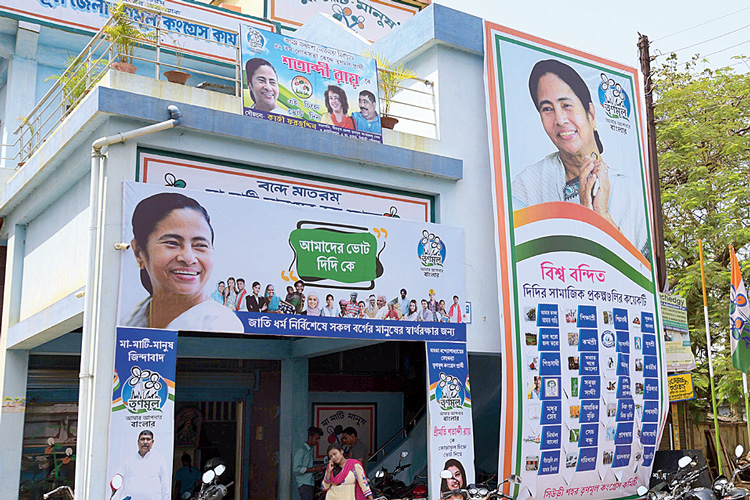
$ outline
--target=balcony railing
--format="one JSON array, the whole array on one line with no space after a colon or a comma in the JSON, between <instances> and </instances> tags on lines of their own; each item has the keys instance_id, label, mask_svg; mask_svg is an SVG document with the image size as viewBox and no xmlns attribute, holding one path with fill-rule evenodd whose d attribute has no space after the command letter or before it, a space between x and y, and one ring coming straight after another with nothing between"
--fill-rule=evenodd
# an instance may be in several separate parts
<instances>
[{"instance_id":1,"label":"balcony railing","mask_svg":"<svg viewBox=\"0 0 750 500\"><path fill-rule=\"evenodd\" d=\"M2 155L17 168L23 165L60 125L114 64L120 60L131 60L141 74L153 74L155 79L164 80L163 71L180 70L202 80L195 86L240 97L242 93L242 70L239 32L170 14L165 24L162 11L126 3L127 7L138 12L130 20L144 36L130 39L134 48L131 53L120 52L122 38L110 39L106 33L106 28L115 24L111 17L77 56L68 58L68 68L52 78L56 82L28 114L19 118L21 123L14 132L18 138ZM390 115L399 119L403 130L428 137L436 137L436 110L433 84L426 80L415 79L407 81L410 85L402 85L391 105ZM192 24L203 30L216 30L228 34L226 43L168 29L166 25L175 26L175 21ZM213 50L193 50L196 43L211 44ZM233 58L216 56L211 54L233 54Z\"/></svg>"}]
</instances>

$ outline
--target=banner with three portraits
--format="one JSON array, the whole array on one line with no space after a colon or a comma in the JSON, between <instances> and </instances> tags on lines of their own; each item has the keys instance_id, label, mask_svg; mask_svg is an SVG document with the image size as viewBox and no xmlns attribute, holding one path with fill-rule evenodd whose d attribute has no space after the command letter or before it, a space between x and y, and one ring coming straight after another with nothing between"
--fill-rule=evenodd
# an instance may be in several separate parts
<instances>
[{"instance_id":1,"label":"banner with three portraits","mask_svg":"<svg viewBox=\"0 0 750 500\"><path fill-rule=\"evenodd\" d=\"M249 26L242 26L240 36L242 61L243 115L268 120L278 123L382 143L376 62L370 58Z\"/></svg>"},{"instance_id":2,"label":"banner with three portraits","mask_svg":"<svg viewBox=\"0 0 750 500\"><path fill-rule=\"evenodd\" d=\"M500 475L518 474L522 480L516 493L520 499L573 498L611 499L633 496L638 485L647 485L654 456L660 440L668 407L665 358L654 268L649 197L637 73L635 69L485 22L486 81L499 255L499 293L504 314L503 409L501 419Z\"/></svg>"}]
</instances>

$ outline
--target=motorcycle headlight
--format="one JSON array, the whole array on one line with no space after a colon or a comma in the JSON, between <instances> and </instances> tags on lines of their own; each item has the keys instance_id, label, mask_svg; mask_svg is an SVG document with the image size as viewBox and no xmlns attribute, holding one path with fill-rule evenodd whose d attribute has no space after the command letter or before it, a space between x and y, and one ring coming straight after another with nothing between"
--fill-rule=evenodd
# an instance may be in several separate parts
<instances>
[{"instance_id":1,"label":"motorcycle headlight","mask_svg":"<svg viewBox=\"0 0 750 500\"><path fill-rule=\"evenodd\" d=\"M477 496L478 490L475 488L470 488L468 491L471 496Z\"/></svg>"},{"instance_id":2,"label":"motorcycle headlight","mask_svg":"<svg viewBox=\"0 0 750 500\"><path fill-rule=\"evenodd\" d=\"M722 496L725 490L729 483L728 479L724 476L720 476L712 483L712 489L715 495L718 497Z\"/></svg>"}]
</instances>

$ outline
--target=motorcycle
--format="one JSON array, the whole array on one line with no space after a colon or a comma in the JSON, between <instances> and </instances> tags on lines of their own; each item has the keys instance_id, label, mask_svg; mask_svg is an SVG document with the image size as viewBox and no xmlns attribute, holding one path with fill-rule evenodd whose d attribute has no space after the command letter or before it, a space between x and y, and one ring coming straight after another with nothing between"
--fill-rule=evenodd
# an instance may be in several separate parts
<instances>
[{"instance_id":1,"label":"motorcycle","mask_svg":"<svg viewBox=\"0 0 750 500\"><path fill-rule=\"evenodd\" d=\"M692 485L698 478L703 471L707 469L707 465L697 469L690 469L689 466L695 466L696 464L691 456L684 456L678 460L678 470L667 481L663 481L652 488L650 490L644 486L640 486L636 492L641 496L647 496L648 500L686 500L690 499L697 500L716 500L709 488L700 487L694 488Z\"/></svg>"},{"instance_id":2,"label":"motorcycle","mask_svg":"<svg viewBox=\"0 0 750 500\"><path fill-rule=\"evenodd\" d=\"M404 450L400 454L400 458L397 467L390 473L385 467L375 473L375 477L372 482L371 487L378 492L378 496L384 496L387 498L402 498L409 488L404 482L394 477L399 474L411 466L411 464L402 464L403 459L409 455L409 452Z\"/></svg>"},{"instance_id":3,"label":"motorcycle","mask_svg":"<svg viewBox=\"0 0 750 500\"><path fill-rule=\"evenodd\" d=\"M205 470L202 476L202 484L200 490L193 498L196 500L220 500L227 495L228 489L234 484L234 480L225 485L217 483L219 478L226 470L226 467L220 459L211 459L206 463Z\"/></svg>"},{"instance_id":4,"label":"motorcycle","mask_svg":"<svg viewBox=\"0 0 750 500\"><path fill-rule=\"evenodd\" d=\"M711 489L716 499L723 500L740 500L747 499L750 494L747 488L736 487L734 483L739 474L750 467L750 462L749 462L735 469L730 479L723 475L718 476L714 481ZM744 450L741 444L735 448L735 456L738 460L742 457Z\"/></svg>"},{"instance_id":5,"label":"motorcycle","mask_svg":"<svg viewBox=\"0 0 750 500\"><path fill-rule=\"evenodd\" d=\"M74 500L75 498L74 491L68 486L63 485L48 492L43 495L43 499L47 500L51 497L63 493L67 500ZM110 487L112 491L110 496L110 500L114 497L115 493L123 486L123 476L118 473L113 476L110 482ZM130 500L129 496L122 500Z\"/></svg>"},{"instance_id":6,"label":"motorcycle","mask_svg":"<svg viewBox=\"0 0 750 500\"><path fill-rule=\"evenodd\" d=\"M503 499L512 500L513 497L505 494L502 490L503 486L507 483L520 484L521 481L519 476L512 474L507 478L499 483L495 489L491 489L487 484L469 484L467 488L450 490L442 493L441 498L445 500L449 500L459 495L465 500L496 500ZM443 470L440 474L441 479L448 480L455 479L449 470Z\"/></svg>"}]
</instances>

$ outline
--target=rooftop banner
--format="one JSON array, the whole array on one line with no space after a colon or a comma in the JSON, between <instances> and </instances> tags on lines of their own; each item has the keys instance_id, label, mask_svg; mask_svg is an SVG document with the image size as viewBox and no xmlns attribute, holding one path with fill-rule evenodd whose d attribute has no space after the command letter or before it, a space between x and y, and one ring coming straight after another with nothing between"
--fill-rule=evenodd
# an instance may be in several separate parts
<instances>
[{"instance_id":1,"label":"rooftop banner","mask_svg":"<svg viewBox=\"0 0 750 500\"><path fill-rule=\"evenodd\" d=\"M131 251L122 256L118 326L191 331L343 338L466 342L465 325L455 313L464 297L464 270L463 229L381 216L360 215L292 205L272 205L260 199L130 182L124 182L123 241L131 242Z\"/></svg>"},{"instance_id":2,"label":"rooftop banner","mask_svg":"<svg viewBox=\"0 0 750 500\"><path fill-rule=\"evenodd\" d=\"M421 10L417 6L391 0L338 0L334 2L318 2L307 0L266 0L266 7L269 18L280 23L285 27L297 29L318 13L329 15L356 33L369 40L374 41L389 33Z\"/></svg>"},{"instance_id":3,"label":"rooftop banner","mask_svg":"<svg viewBox=\"0 0 750 500\"><path fill-rule=\"evenodd\" d=\"M244 25L241 30L242 77L243 85L243 112L245 116L269 120L279 123L382 143L379 109L376 62L372 59Z\"/></svg>"},{"instance_id":4,"label":"rooftop banner","mask_svg":"<svg viewBox=\"0 0 750 500\"><path fill-rule=\"evenodd\" d=\"M135 7L127 10L133 20L155 28L167 29L173 32L163 35L162 40L165 47L177 48L181 52L199 56L211 56L234 64L236 60L237 37L241 23L269 30L275 30L275 24L197 3L175 0L131 0L127 2ZM65 29L95 33L106 23L110 16L110 10L117 2L112 0L4 0L0 5L0 12L4 12L10 16ZM144 7L153 11L141 10L136 7Z\"/></svg>"},{"instance_id":5,"label":"rooftop banner","mask_svg":"<svg viewBox=\"0 0 750 500\"><path fill-rule=\"evenodd\" d=\"M499 469L504 477L515 472L523 479L516 492L519 499L570 498L614 499L634 496L638 485L647 485L668 409L666 362L653 264L644 145L639 115L640 98L635 69L485 22L486 81L499 255L500 293L504 315L504 380Z\"/></svg>"}]
</instances>

